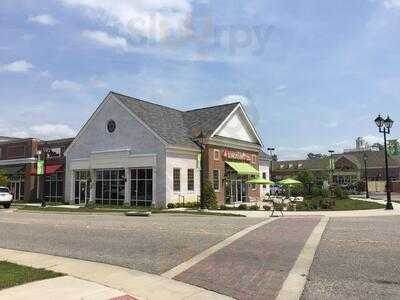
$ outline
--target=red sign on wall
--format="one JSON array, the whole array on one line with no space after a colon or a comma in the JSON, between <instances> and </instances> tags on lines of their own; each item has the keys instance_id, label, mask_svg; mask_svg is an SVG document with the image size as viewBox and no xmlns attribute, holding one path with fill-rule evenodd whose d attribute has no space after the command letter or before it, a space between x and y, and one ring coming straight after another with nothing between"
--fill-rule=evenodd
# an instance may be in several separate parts
<instances>
[{"instance_id":1,"label":"red sign on wall","mask_svg":"<svg viewBox=\"0 0 400 300\"><path fill-rule=\"evenodd\" d=\"M223 153L223 156L228 159L231 159L245 161L251 162L252 161L252 157L251 154L245 152L228 150L229 149L225 149Z\"/></svg>"}]
</instances>

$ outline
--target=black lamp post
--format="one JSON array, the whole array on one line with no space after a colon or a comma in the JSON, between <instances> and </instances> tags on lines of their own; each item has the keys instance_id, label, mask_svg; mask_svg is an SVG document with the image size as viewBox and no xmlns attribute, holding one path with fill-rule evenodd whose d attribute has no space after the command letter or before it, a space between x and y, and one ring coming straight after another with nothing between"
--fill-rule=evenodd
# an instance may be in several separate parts
<instances>
[{"instance_id":1,"label":"black lamp post","mask_svg":"<svg viewBox=\"0 0 400 300\"><path fill-rule=\"evenodd\" d=\"M203 132L202 130L198 136L197 136L195 140L196 142L199 146L201 150L200 170L200 207L201 209L205 209L203 193L204 173L204 168L203 157L205 146L206 141L206 137Z\"/></svg>"},{"instance_id":2,"label":"black lamp post","mask_svg":"<svg viewBox=\"0 0 400 300\"><path fill-rule=\"evenodd\" d=\"M45 185L46 171L47 157L50 150L50 148L48 146L47 142L46 142L42 145L41 150L38 150L38 159L42 158L43 162L43 173L39 178L39 195L41 202L42 207L44 207L46 206L45 195L44 196Z\"/></svg>"},{"instance_id":3,"label":"black lamp post","mask_svg":"<svg viewBox=\"0 0 400 300\"><path fill-rule=\"evenodd\" d=\"M387 200L386 209L393 209L393 206L391 200L391 191L389 175L388 161L387 144L387 134L390 134L390 132L394 122L393 119L392 121L388 115L386 119L383 119L380 114L375 120L375 122L378 128L380 133L383 133L384 137L384 144L385 158L386 180L386 184Z\"/></svg>"},{"instance_id":4,"label":"black lamp post","mask_svg":"<svg viewBox=\"0 0 400 300\"><path fill-rule=\"evenodd\" d=\"M370 198L369 193L368 182L367 165L368 156L367 153L364 152L363 156L364 164L364 169L365 181L366 197L367 199Z\"/></svg>"},{"instance_id":5,"label":"black lamp post","mask_svg":"<svg viewBox=\"0 0 400 300\"><path fill-rule=\"evenodd\" d=\"M273 169L273 151L275 151L275 148L271 147L270 147L266 149L268 150L266 151L269 151L271 161L270 162L270 170L272 173Z\"/></svg>"}]
</instances>

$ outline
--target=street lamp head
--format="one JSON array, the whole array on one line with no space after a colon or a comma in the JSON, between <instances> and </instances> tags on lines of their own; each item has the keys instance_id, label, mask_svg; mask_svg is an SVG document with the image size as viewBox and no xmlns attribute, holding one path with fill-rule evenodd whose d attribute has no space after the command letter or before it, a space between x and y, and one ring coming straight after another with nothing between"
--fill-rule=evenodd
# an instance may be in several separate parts
<instances>
[{"instance_id":1,"label":"street lamp head","mask_svg":"<svg viewBox=\"0 0 400 300\"><path fill-rule=\"evenodd\" d=\"M375 122L378 127L378 128L382 128L384 124L384 120L381 116L380 114L375 120Z\"/></svg>"},{"instance_id":2,"label":"street lamp head","mask_svg":"<svg viewBox=\"0 0 400 300\"><path fill-rule=\"evenodd\" d=\"M202 146L204 146L204 145L206 141L206 137L203 132L204 131L200 131L199 135L196 137L196 141Z\"/></svg>"},{"instance_id":3,"label":"street lamp head","mask_svg":"<svg viewBox=\"0 0 400 300\"><path fill-rule=\"evenodd\" d=\"M268 151L275 151L275 148L267 148Z\"/></svg>"},{"instance_id":4,"label":"street lamp head","mask_svg":"<svg viewBox=\"0 0 400 300\"><path fill-rule=\"evenodd\" d=\"M391 119L390 118L388 115L387 117L384 121L384 126L388 129L392 128L394 121Z\"/></svg>"},{"instance_id":5,"label":"street lamp head","mask_svg":"<svg viewBox=\"0 0 400 300\"><path fill-rule=\"evenodd\" d=\"M364 152L363 156L363 160L366 161L367 161L368 157L367 153Z\"/></svg>"},{"instance_id":6,"label":"street lamp head","mask_svg":"<svg viewBox=\"0 0 400 300\"><path fill-rule=\"evenodd\" d=\"M336 151L332 150L327 151L331 154L332 154Z\"/></svg>"}]
</instances>

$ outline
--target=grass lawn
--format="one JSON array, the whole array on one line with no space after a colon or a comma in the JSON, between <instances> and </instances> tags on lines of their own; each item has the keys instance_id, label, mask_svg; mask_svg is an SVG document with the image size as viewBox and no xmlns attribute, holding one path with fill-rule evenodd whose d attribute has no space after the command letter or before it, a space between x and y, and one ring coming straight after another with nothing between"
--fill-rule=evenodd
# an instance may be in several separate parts
<instances>
[{"instance_id":1,"label":"grass lawn","mask_svg":"<svg viewBox=\"0 0 400 300\"><path fill-rule=\"evenodd\" d=\"M297 211L314 211L318 210L333 211L356 210L380 209L382 209L386 206L375 202L359 200L351 199L335 199L335 206L331 208L321 208L319 204L322 199L328 201L331 199L323 199L319 197L315 197L317 198L305 199L303 203L297 203Z\"/></svg>"},{"instance_id":2,"label":"grass lawn","mask_svg":"<svg viewBox=\"0 0 400 300\"><path fill-rule=\"evenodd\" d=\"M21 207L18 207L18 210L25 211L47 212L51 212L82 213L111 213L122 214L129 211L150 211L154 214L165 214L184 215L191 214L189 215L221 216L244 217L244 215L228 213L207 212L201 211L174 211L157 209L135 208L106 208L108 207L101 208L97 207L93 208L82 207L78 208L53 207L49 206L44 208L35 206L25 206Z\"/></svg>"},{"instance_id":3,"label":"grass lawn","mask_svg":"<svg viewBox=\"0 0 400 300\"><path fill-rule=\"evenodd\" d=\"M11 263L4 261L0 261L0 290L3 289L35 281L53 278L63 276L63 274L57 273L43 269L37 269L29 267L19 265Z\"/></svg>"}]
</instances>

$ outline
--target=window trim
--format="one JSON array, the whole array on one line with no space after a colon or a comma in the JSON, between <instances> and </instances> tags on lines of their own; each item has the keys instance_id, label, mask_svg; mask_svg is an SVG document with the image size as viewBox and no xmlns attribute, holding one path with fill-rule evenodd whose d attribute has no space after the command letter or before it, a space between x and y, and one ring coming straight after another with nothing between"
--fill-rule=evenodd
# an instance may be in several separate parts
<instances>
[{"instance_id":1,"label":"window trim","mask_svg":"<svg viewBox=\"0 0 400 300\"><path fill-rule=\"evenodd\" d=\"M220 192L221 186L221 182L220 169L213 169L213 179L212 184L213 182L213 188L215 192ZM218 189L215 189L215 186L214 173L216 170L218 173Z\"/></svg>"},{"instance_id":2,"label":"window trim","mask_svg":"<svg viewBox=\"0 0 400 300\"><path fill-rule=\"evenodd\" d=\"M257 156L254 154L252 154L252 158L250 159L252 159L252 163L255 164L257 163Z\"/></svg>"},{"instance_id":3,"label":"window trim","mask_svg":"<svg viewBox=\"0 0 400 300\"><path fill-rule=\"evenodd\" d=\"M214 161L220 161L220 150L216 149L214 149Z\"/></svg>"},{"instance_id":4,"label":"window trim","mask_svg":"<svg viewBox=\"0 0 400 300\"><path fill-rule=\"evenodd\" d=\"M173 182L173 192L176 193L180 193L182 189L182 186L181 182L182 184L181 175L181 168L173 168L173 178L172 176ZM175 190L175 170L179 170L179 190Z\"/></svg>"}]
</instances>

